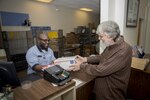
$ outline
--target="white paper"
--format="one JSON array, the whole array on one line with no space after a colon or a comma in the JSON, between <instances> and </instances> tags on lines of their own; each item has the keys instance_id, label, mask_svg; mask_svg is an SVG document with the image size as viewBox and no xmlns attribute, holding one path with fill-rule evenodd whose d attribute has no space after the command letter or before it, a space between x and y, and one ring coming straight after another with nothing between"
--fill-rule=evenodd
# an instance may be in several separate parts
<instances>
[{"instance_id":1,"label":"white paper","mask_svg":"<svg viewBox=\"0 0 150 100\"><path fill-rule=\"evenodd\" d=\"M80 84L84 82L78 79L72 79L76 82L75 85L76 86L77 86Z\"/></svg>"},{"instance_id":2,"label":"white paper","mask_svg":"<svg viewBox=\"0 0 150 100\"><path fill-rule=\"evenodd\" d=\"M75 64L75 56L71 56L73 57L65 57L59 58L54 61L55 64L60 66L61 67L66 70L70 68L68 67L74 64Z\"/></svg>"}]
</instances>

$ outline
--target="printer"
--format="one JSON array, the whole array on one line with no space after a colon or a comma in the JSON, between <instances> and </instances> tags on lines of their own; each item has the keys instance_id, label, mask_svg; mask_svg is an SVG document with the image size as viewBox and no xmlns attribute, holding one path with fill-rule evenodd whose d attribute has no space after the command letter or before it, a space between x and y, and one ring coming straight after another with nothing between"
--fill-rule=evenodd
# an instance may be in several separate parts
<instances>
[{"instance_id":1,"label":"printer","mask_svg":"<svg viewBox=\"0 0 150 100\"><path fill-rule=\"evenodd\" d=\"M43 75L44 79L55 84L59 85L59 86L63 85L71 80L70 73L65 70L58 65L54 65L54 66L46 68L44 71Z\"/></svg>"}]
</instances>

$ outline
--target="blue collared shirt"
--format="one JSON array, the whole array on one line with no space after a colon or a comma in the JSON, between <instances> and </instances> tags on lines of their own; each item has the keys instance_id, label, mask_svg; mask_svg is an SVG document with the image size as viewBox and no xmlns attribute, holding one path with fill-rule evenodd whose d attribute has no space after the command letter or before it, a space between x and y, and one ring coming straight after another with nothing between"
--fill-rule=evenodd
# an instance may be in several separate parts
<instances>
[{"instance_id":1,"label":"blue collared shirt","mask_svg":"<svg viewBox=\"0 0 150 100\"><path fill-rule=\"evenodd\" d=\"M56 58L55 59L54 54L52 50L53 49L48 48L48 50L47 51L43 50L42 50L35 45L36 46L31 47L27 52L26 54L26 58L28 65L28 67L27 74L31 74L36 72L33 70L33 67L35 67L35 65L47 65L51 63L52 63L52 60L53 62Z\"/></svg>"}]
</instances>

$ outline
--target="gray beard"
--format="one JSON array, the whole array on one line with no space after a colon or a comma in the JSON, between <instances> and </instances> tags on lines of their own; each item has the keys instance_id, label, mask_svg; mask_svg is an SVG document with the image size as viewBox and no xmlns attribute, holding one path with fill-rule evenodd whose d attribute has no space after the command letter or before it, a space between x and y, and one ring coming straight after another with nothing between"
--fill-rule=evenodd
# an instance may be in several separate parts
<instances>
[{"instance_id":1,"label":"gray beard","mask_svg":"<svg viewBox=\"0 0 150 100\"><path fill-rule=\"evenodd\" d=\"M107 45L100 40L100 47L99 51L100 50L99 52L101 55L106 48L107 47L109 47Z\"/></svg>"}]
</instances>

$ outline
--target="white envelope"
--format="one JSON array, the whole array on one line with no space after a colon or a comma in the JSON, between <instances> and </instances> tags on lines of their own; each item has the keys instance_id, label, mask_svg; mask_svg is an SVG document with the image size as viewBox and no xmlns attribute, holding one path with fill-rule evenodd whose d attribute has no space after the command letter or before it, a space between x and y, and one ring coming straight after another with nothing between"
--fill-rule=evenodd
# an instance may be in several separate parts
<instances>
[{"instance_id":1,"label":"white envelope","mask_svg":"<svg viewBox=\"0 0 150 100\"><path fill-rule=\"evenodd\" d=\"M65 57L59 58L54 61L55 64L60 66L61 67L66 70L70 68L68 67L71 66L73 64L75 64L75 56L70 56L72 57Z\"/></svg>"}]
</instances>

